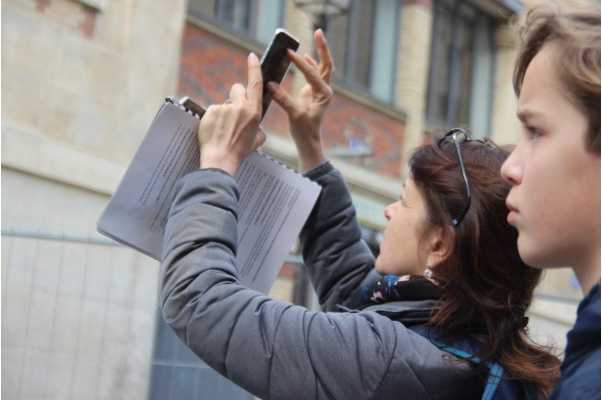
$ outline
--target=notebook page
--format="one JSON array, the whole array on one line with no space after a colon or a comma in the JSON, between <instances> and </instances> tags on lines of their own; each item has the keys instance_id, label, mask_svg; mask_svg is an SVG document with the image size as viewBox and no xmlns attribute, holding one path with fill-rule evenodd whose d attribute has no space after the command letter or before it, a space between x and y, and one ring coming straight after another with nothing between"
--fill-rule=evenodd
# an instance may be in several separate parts
<instances>
[{"instance_id":1,"label":"notebook page","mask_svg":"<svg viewBox=\"0 0 602 400\"><path fill-rule=\"evenodd\" d=\"M175 184L180 177L198 168L199 152L197 133L199 119L176 104L166 102L159 111L115 192L97 224L97 228L100 233L152 257L160 261L164 232L168 213L175 196ZM292 247L320 192L320 186L264 155L253 153L243 163L236 177L240 190L238 231L239 237L237 260L242 281L248 286L265 293L270 289L286 256Z\"/></svg>"}]
</instances>

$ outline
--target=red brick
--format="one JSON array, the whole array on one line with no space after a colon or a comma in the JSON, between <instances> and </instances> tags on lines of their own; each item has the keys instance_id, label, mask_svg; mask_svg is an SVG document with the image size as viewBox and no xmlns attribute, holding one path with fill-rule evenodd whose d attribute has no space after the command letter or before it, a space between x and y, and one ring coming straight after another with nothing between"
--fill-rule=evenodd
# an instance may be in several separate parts
<instances>
[{"instance_id":1,"label":"red brick","mask_svg":"<svg viewBox=\"0 0 602 400\"><path fill-rule=\"evenodd\" d=\"M182 46L179 87L179 94L189 96L203 105L222 102L228 97L228 93L232 84L246 81L246 60L248 51L188 22L185 28ZM398 120L355 101L337 92L323 120L322 134L326 149L336 146L346 146L345 130L353 131L355 136L372 142L373 155L354 161L359 164L385 175L398 177L401 169L401 148L405 126ZM289 136L288 120L286 114L275 104L271 104L263 123L265 129L282 136ZM285 80L284 87L290 89L293 71Z\"/></svg>"}]
</instances>

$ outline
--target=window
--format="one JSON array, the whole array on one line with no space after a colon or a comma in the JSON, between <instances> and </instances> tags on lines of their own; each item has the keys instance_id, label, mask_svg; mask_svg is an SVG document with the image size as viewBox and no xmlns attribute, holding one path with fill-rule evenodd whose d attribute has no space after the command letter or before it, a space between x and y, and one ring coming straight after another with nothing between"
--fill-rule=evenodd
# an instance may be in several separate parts
<instances>
[{"instance_id":1,"label":"window","mask_svg":"<svg viewBox=\"0 0 602 400\"><path fill-rule=\"evenodd\" d=\"M189 0L188 7L188 11L189 15L216 23L228 30L263 43L269 43L276 28L282 26L283 14L283 2L279 1L265 0Z\"/></svg>"},{"instance_id":2,"label":"window","mask_svg":"<svg viewBox=\"0 0 602 400\"><path fill-rule=\"evenodd\" d=\"M474 137L484 137L489 133L492 96L493 73L495 53L494 38L494 19L467 3L445 0L437 0L434 5L429 83L427 103L427 120L430 126L437 128L447 128L455 126L464 126L470 128Z\"/></svg>"},{"instance_id":3,"label":"window","mask_svg":"<svg viewBox=\"0 0 602 400\"><path fill-rule=\"evenodd\" d=\"M327 34L336 67L336 81L355 90L368 93L378 99L385 102L392 102L394 94L398 32L399 0L383 0L369 1L351 0L349 10L346 14L332 18L329 22L327 29Z\"/></svg>"},{"instance_id":4,"label":"window","mask_svg":"<svg viewBox=\"0 0 602 400\"><path fill-rule=\"evenodd\" d=\"M205 399L210 400L232 399L237 400L250 400L254 397L220 375L201 361L191 350L187 348L164 321L159 310L158 312L152 364L151 379L149 394L149 400L180 400L184 399L199 400Z\"/></svg>"}]
</instances>

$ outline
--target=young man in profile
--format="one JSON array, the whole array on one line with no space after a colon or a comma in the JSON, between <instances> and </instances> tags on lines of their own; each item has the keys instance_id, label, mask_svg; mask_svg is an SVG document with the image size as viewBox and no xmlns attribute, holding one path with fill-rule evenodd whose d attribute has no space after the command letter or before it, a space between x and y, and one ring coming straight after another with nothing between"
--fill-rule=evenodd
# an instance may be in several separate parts
<instances>
[{"instance_id":1,"label":"young man in profile","mask_svg":"<svg viewBox=\"0 0 602 400\"><path fill-rule=\"evenodd\" d=\"M563 9L556 6L543 5L535 8L528 13L522 32L524 40L515 69L514 85L518 98L517 114L522 123L523 133L520 141L502 168L502 176L514 186L507 197L508 222L517 228L519 253L526 263L540 268L572 267L585 295L578 308L576 324L568 334L560 381L552 395L551 399L600 399L600 149L600 7L592 3L591 7Z\"/></svg>"}]
</instances>

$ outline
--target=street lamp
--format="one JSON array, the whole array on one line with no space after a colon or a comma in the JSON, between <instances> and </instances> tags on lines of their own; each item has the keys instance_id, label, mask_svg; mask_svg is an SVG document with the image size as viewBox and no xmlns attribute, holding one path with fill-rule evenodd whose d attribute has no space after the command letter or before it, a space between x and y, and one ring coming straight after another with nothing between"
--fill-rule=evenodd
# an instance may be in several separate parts
<instances>
[{"instance_id":1,"label":"street lamp","mask_svg":"<svg viewBox=\"0 0 602 400\"><path fill-rule=\"evenodd\" d=\"M329 19L345 14L349 9L351 0L294 0L295 6L311 17L314 31L321 28L325 33L327 30Z\"/></svg>"}]
</instances>

